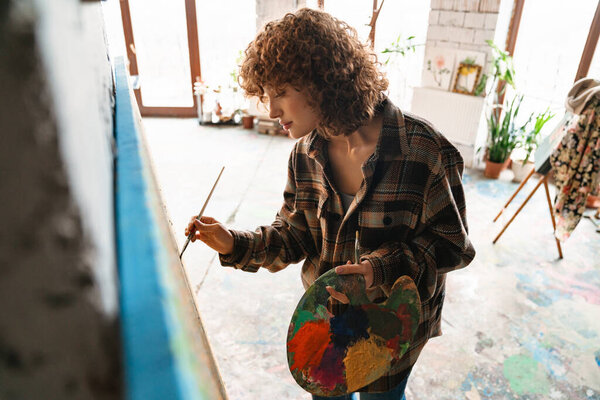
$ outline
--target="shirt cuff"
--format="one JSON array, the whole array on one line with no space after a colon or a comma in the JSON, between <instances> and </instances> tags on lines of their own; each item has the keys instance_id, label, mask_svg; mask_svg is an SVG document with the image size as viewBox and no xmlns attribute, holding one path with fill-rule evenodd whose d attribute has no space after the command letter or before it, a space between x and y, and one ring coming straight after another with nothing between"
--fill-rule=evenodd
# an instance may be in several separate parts
<instances>
[{"instance_id":1,"label":"shirt cuff","mask_svg":"<svg viewBox=\"0 0 600 400\"><path fill-rule=\"evenodd\" d=\"M231 254L226 255L219 253L219 260L222 266L229 266L238 269L242 269L245 263L245 260L249 259L249 254L252 250L253 240L253 236L251 232L245 232L241 231L229 230L233 237L234 241L233 250Z\"/></svg>"},{"instance_id":2,"label":"shirt cuff","mask_svg":"<svg viewBox=\"0 0 600 400\"><path fill-rule=\"evenodd\" d=\"M384 266L383 262L380 258L373 256L366 255L366 256L361 257L360 261L368 260L373 268L373 280L372 287L381 286L384 282Z\"/></svg>"}]
</instances>

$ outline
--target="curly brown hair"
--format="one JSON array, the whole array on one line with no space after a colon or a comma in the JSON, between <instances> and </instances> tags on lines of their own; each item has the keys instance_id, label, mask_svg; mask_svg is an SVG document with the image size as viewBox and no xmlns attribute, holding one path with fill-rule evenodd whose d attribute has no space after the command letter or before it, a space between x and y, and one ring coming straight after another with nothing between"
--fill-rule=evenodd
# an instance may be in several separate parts
<instances>
[{"instance_id":1,"label":"curly brown hair","mask_svg":"<svg viewBox=\"0 0 600 400\"><path fill-rule=\"evenodd\" d=\"M354 28L324 12L307 8L303 8L293 13L288 13L281 19L269 22L245 50L245 56L240 68L239 83L248 96L258 96L264 103L265 99L265 85L279 91L284 85L307 90L309 104L319 113L320 119L318 130L324 136L343 134L348 135L367 123L375 114L377 105L385 98L384 92L388 86L388 82L384 74L379 71L377 57L366 44L361 43Z\"/></svg>"}]
</instances>

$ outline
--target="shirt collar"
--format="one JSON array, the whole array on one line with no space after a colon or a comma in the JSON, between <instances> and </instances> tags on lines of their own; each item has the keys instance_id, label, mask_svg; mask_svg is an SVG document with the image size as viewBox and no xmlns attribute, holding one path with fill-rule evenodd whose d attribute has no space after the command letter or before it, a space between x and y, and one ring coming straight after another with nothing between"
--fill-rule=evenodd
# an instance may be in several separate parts
<instances>
[{"instance_id":1,"label":"shirt collar","mask_svg":"<svg viewBox=\"0 0 600 400\"><path fill-rule=\"evenodd\" d=\"M396 159L401 155L407 153L408 145L406 135L405 120L401 110L392 103L386 96L383 101L377 106L377 109L382 109L383 121L382 128L374 154L367 162L368 163L381 159L386 161ZM318 161L321 165L325 164L327 154L326 149L327 141L314 129L307 138L308 156Z\"/></svg>"}]
</instances>

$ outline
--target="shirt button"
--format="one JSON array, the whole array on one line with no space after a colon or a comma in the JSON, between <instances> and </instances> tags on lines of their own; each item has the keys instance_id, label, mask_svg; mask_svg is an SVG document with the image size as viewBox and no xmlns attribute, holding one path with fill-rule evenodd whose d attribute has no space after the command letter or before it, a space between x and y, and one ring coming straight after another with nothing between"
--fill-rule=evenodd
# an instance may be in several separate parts
<instances>
[{"instance_id":1,"label":"shirt button","mask_svg":"<svg viewBox=\"0 0 600 400\"><path fill-rule=\"evenodd\" d=\"M383 219L384 226L385 225L390 225L392 222L392 218L389 216L385 216Z\"/></svg>"}]
</instances>

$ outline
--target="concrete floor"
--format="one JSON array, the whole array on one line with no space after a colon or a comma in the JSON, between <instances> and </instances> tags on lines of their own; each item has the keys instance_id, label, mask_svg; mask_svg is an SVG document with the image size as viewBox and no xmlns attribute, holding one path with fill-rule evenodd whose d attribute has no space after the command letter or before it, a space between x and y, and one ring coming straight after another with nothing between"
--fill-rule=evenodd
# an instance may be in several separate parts
<instances>
[{"instance_id":1,"label":"concrete floor","mask_svg":"<svg viewBox=\"0 0 600 400\"><path fill-rule=\"evenodd\" d=\"M589 221L582 220L572 237L563 246L564 260L558 260L545 195L540 189L497 244L490 244L501 226L490 221L516 187L508 171L498 180L486 180L477 170L467 170L464 177L470 233L478 254L470 267L449 274L443 320L444 336L429 341L409 380L407 394L408 400L455 399L600 399L600 236ZM144 119L148 144L164 201L180 246L186 241L182 231L190 217L199 211L222 165L227 167L205 213L234 228L247 229L270 223L281 204L289 153L294 143L291 139L261 135L238 128L202 128L192 119ZM296 385L288 370L285 349L287 328L294 309L303 292L298 264L276 274L263 271L253 274L221 267L212 250L201 244L192 244L185 253L184 262L195 292L195 298L218 363L230 399L310 399L309 395ZM516 200L519 205L532 187L532 182Z\"/></svg>"}]
</instances>

